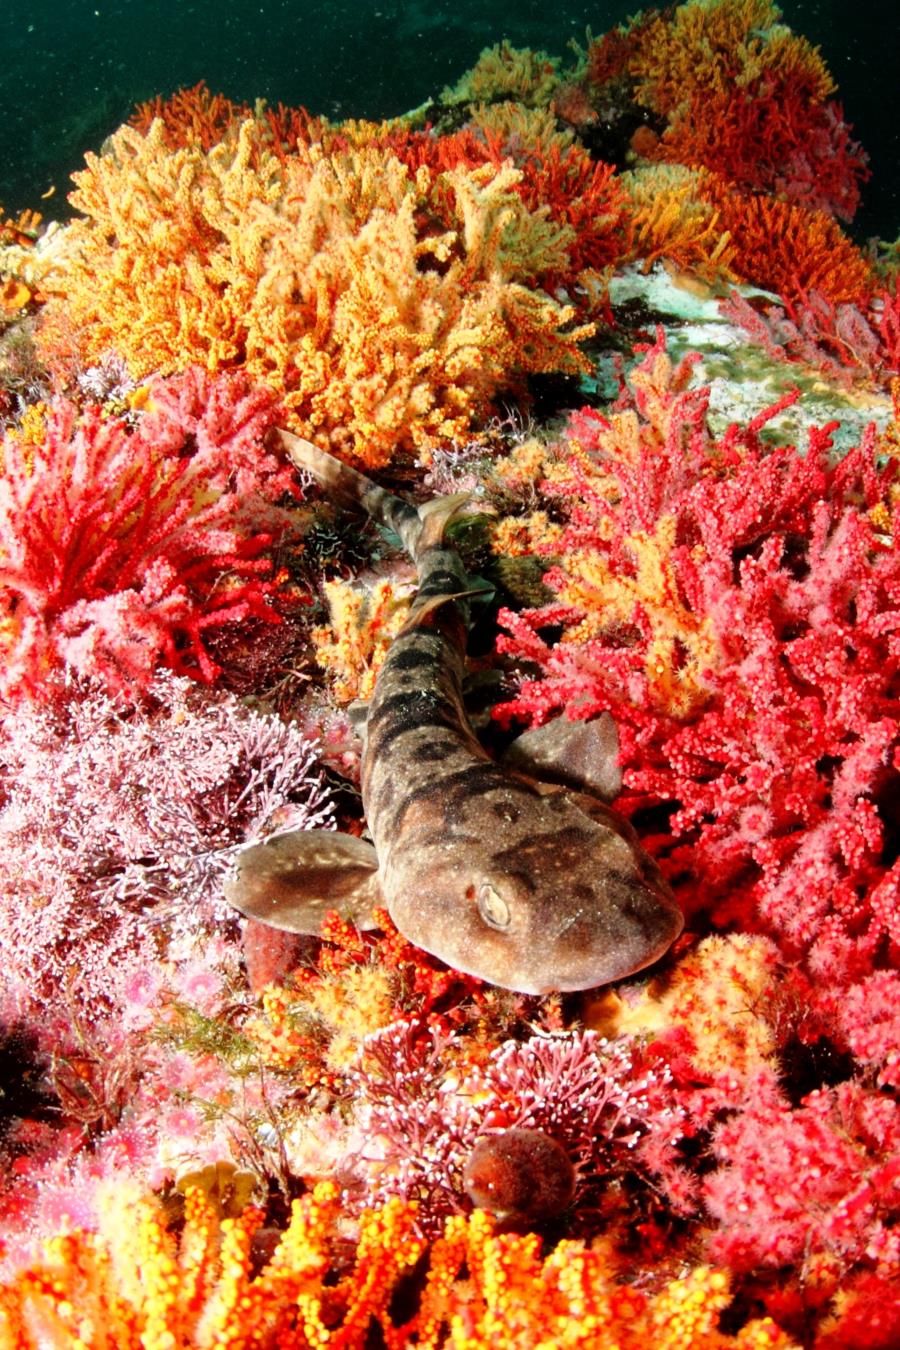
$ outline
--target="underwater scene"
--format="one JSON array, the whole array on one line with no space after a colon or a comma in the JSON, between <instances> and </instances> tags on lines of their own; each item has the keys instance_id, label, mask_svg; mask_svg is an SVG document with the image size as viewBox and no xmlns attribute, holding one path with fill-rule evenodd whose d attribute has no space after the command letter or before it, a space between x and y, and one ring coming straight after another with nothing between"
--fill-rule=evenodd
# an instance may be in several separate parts
<instances>
[{"instance_id":1,"label":"underwater scene","mask_svg":"<svg viewBox=\"0 0 900 1350\"><path fill-rule=\"evenodd\" d=\"M830 27L830 5L698 0L661 8L396 3L58 5L39 1L2 23L8 59L0 84L0 1324L0 1350L727 1350L894 1350L900 1341L900 534L900 205L887 71L898 24L879 4Z\"/></svg>"}]
</instances>

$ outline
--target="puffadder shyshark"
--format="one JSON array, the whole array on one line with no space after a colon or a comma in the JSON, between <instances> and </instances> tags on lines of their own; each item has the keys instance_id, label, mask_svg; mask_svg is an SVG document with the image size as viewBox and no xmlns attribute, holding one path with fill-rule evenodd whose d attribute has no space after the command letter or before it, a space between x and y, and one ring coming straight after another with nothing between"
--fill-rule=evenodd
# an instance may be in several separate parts
<instances>
[{"instance_id":1,"label":"puffadder shyshark","mask_svg":"<svg viewBox=\"0 0 900 1350\"><path fill-rule=\"evenodd\" d=\"M520 737L502 763L493 761L481 746L466 716L462 692L471 583L458 553L445 538L445 527L464 497L439 498L417 509L305 440L281 430L280 439L294 463L345 505L355 503L398 535L417 568L419 585L406 624L390 645L365 716L361 777L362 801L372 842L326 830L297 831L242 850L224 889L227 898L241 913L279 929L318 935L323 914L333 908L363 927L372 927L371 909L383 904L404 936L452 967L508 989L532 994L590 988L627 976L660 958L682 930L682 915L668 886L627 822L605 803L621 786L616 728L607 714L593 722L571 722L565 716Z\"/></svg>"}]
</instances>

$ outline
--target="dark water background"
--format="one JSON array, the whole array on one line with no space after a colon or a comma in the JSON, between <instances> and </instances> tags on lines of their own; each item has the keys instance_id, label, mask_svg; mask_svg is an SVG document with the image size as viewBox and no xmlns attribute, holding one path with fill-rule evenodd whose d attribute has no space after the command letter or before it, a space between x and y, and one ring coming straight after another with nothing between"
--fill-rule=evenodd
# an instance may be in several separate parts
<instances>
[{"instance_id":1,"label":"dark water background","mask_svg":"<svg viewBox=\"0 0 900 1350\"><path fill-rule=\"evenodd\" d=\"M12 213L30 205L50 216L62 216L69 173L128 115L136 102L203 80L235 100L294 103L333 117L360 116L379 118L409 110L471 67L482 48L506 37L516 45L542 47L555 55L566 55L569 39L583 40L588 25L596 36L635 13L635 1L464 0L281 0L0 0L0 204ZM846 116L870 155L872 172L852 233L861 240L873 235L892 240L900 233L900 2L894 0L782 0L783 21L819 45L838 84ZM44 204L39 198L54 185L57 192Z\"/></svg>"}]
</instances>

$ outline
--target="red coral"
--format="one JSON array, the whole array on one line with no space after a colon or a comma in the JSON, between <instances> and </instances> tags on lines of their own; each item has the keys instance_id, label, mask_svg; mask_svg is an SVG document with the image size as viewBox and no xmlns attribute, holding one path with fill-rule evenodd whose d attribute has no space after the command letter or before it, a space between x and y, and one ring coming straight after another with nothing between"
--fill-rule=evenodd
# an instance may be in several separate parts
<instances>
[{"instance_id":1,"label":"red coral","mask_svg":"<svg viewBox=\"0 0 900 1350\"><path fill-rule=\"evenodd\" d=\"M779 198L851 221L859 204L860 184L868 177L866 154L852 138L837 103L812 104L804 91L771 83L765 89L718 92L699 89L678 112L660 142L654 157L713 170L747 191L777 194Z\"/></svg>"},{"instance_id":2,"label":"red coral","mask_svg":"<svg viewBox=\"0 0 900 1350\"><path fill-rule=\"evenodd\" d=\"M818 290L788 298L784 306L767 305L758 310L735 290L719 305L723 316L738 324L776 361L798 361L822 370L829 379L848 389L855 380L886 382L900 370L900 300L896 287L894 293L884 290L863 307L848 303L833 303Z\"/></svg>"},{"instance_id":3,"label":"red coral","mask_svg":"<svg viewBox=\"0 0 900 1350\"><path fill-rule=\"evenodd\" d=\"M499 167L510 159L524 174L516 190L530 211L545 209L553 221L570 227L574 232L566 275L555 277L542 274L542 285L547 289L569 282L586 269L601 271L626 255L630 242L625 196L612 165L595 160L577 143L562 149L558 142L525 144L509 142L490 132L466 128L452 135L434 136L429 133L396 132L386 143L414 172L424 165L437 174L459 166L474 168L486 163Z\"/></svg>"},{"instance_id":4,"label":"red coral","mask_svg":"<svg viewBox=\"0 0 900 1350\"><path fill-rule=\"evenodd\" d=\"M628 812L668 823L647 839L691 912L703 906L720 925L732 921L771 933L789 958L805 957L821 982L851 983L900 954L900 864L896 863L891 806L900 773L900 543L883 535L869 511L885 512L896 477L895 463L876 467L874 429L837 465L830 464L829 428L812 433L805 457L790 446L767 449L758 438L769 411L714 443L705 428L706 391L683 391L676 376L668 393L639 384L632 406L642 429L639 447L628 454L609 452L610 423L589 410L573 419L572 429L588 454L599 436L607 447L593 452L608 478L580 473L576 464L557 494L571 494L570 520L554 552L593 550L616 576L635 577L637 540L665 518L675 519L675 542L668 555L675 591L669 601L707 635L709 657L701 667L685 648L671 685L689 675L698 694L686 722L667 709L653 678L653 619L636 599L630 629L612 628L589 640L545 644L539 631L549 623L575 628L585 611L562 603L501 617L510 634L499 646L541 666L545 678L529 681L499 713L542 720L556 708L582 718L610 709L619 725L626 789L619 803ZM563 571L555 568L544 580L562 590ZM662 352L658 344L642 367L644 378Z\"/></svg>"},{"instance_id":5,"label":"red coral","mask_svg":"<svg viewBox=\"0 0 900 1350\"><path fill-rule=\"evenodd\" d=\"M821 1252L831 1252L847 1262L884 1260L889 1267L896 1261L895 1225L900 1215L900 1107L893 1101L851 1082L811 1093L793 1110L775 1093L765 1096L716 1131L713 1148L722 1166L705 1181L705 1202L719 1225L711 1240L712 1257L738 1270L791 1264Z\"/></svg>"},{"instance_id":6,"label":"red coral","mask_svg":"<svg viewBox=\"0 0 900 1350\"><path fill-rule=\"evenodd\" d=\"M179 89L168 98L157 96L138 105L128 121L144 135L155 119L162 119L165 128L167 143L171 148L199 144L205 152L220 142L229 130L242 120L253 115L252 107L244 103L236 103L221 94L213 94L202 80L192 87Z\"/></svg>"},{"instance_id":7,"label":"red coral","mask_svg":"<svg viewBox=\"0 0 900 1350\"><path fill-rule=\"evenodd\" d=\"M101 678L111 690L145 686L161 663L210 683L220 672L204 646L204 633L248 616L278 623L270 561L263 554L287 520L271 503L294 482L290 471L262 449L261 437L276 415L273 396L236 376L214 378L195 370L153 386L149 406L132 429L125 417L107 417L94 405L80 413L74 404L58 398L49 408L39 445L11 433L3 441L5 471L0 487L0 580L6 660L1 686L7 698L40 693L62 666Z\"/></svg>"}]
</instances>

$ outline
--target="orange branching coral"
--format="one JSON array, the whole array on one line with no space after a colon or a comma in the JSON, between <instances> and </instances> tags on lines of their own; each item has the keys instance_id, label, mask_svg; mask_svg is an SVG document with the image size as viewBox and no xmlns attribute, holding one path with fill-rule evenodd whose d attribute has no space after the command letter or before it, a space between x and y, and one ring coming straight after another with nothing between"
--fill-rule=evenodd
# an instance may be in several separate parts
<instances>
[{"instance_id":1,"label":"orange branching coral","mask_svg":"<svg viewBox=\"0 0 900 1350\"><path fill-rule=\"evenodd\" d=\"M815 289L833 303L864 304L873 289L874 279L871 264L827 213L761 194L738 192L721 177L711 174L704 177L704 190L719 212L721 228L730 234L733 267L740 277L789 299L801 298Z\"/></svg>"},{"instance_id":2,"label":"orange branching coral","mask_svg":"<svg viewBox=\"0 0 900 1350\"><path fill-rule=\"evenodd\" d=\"M148 133L154 120L159 119L164 123L166 144L174 149L199 145L205 152L226 138L236 136L242 122L253 116L258 123L261 142L279 158L296 151L299 147L327 137L330 149L343 142L341 134L332 130L325 119L311 116L305 109L288 107L282 104L270 109L261 99L253 109L247 103L237 103L221 94L213 94L202 81L190 88L182 88L166 99L159 96L138 105L128 123L144 135Z\"/></svg>"},{"instance_id":3,"label":"orange branching coral","mask_svg":"<svg viewBox=\"0 0 900 1350\"><path fill-rule=\"evenodd\" d=\"M583 612L583 619L566 630L563 641L586 642L618 626L627 632L638 609L651 632L646 651L647 676L655 704L679 716L688 716L697 705L706 701L707 693L701 672L718 661L718 644L709 619L696 615L682 599L671 557L676 541L676 519L664 515L652 532L636 531L621 540L634 563L631 576L611 566L591 546L567 551L559 563L547 573L561 602ZM575 470L573 484L581 477Z\"/></svg>"},{"instance_id":4,"label":"orange branching coral","mask_svg":"<svg viewBox=\"0 0 900 1350\"><path fill-rule=\"evenodd\" d=\"M642 27L628 67L636 83L636 100L660 113L671 114L694 93L734 95L734 89L753 84L763 74L801 86L815 101L825 100L835 87L817 48L778 24L779 10L767 0L697 0L678 6L672 18L661 14Z\"/></svg>"},{"instance_id":5,"label":"orange branching coral","mask_svg":"<svg viewBox=\"0 0 900 1350\"><path fill-rule=\"evenodd\" d=\"M522 174L510 166L414 173L376 145L325 155L320 147L280 159L261 144L259 123L248 119L234 137L205 154L197 147L169 150L161 121L144 136L129 127L115 133L108 156L89 156L71 200L86 216L68 230L65 272L41 338L51 355L59 329L75 325L86 358L118 350L135 376L196 362L210 369L238 365L282 392L290 424L323 444L376 468L400 450L454 440L487 414L496 391L535 371L588 369L577 344L592 327L571 328L575 310L551 297L540 282L565 270L572 229L528 208L517 191Z\"/></svg>"},{"instance_id":6,"label":"orange branching coral","mask_svg":"<svg viewBox=\"0 0 900 1350\"><path fill-rule=\"evenodd\" d=\"M414 585L411 579L405 590L389 578L379 578L368 588L362 584L336 579L325 582L323 587L330 614L330 625L315 628L312 633L318 661L330 677L335 697L341 704L371 697L377 674L392 641L405 622Z\"/></svg>"},{"instance_id":7,"label":"orange branching coral","mask_svg":"<svg viewBox=\"0 0 900 1350\"><path fill-rule=\"evenodd\" d=\"M767 0L696 0L653 16L630 39L627 69L636 103L647 108L651 119L668 123L654 142L643 132L642 150L649 158L706 167L747 190L765 192L851 220L859 203L859 185L868 174L866 154L852 139L839 105L829 100L835 86L817 48L779 23L779 10Z\"/></svg>"},{"instance_id":8,"label":"orange branching coral","mask_svg":"<svg viewBox=\"0 0 900 1350\"><path fill-rule=\"evenodd\" d=\"M474 67L463 76L454 87L445 89L442 94L442 101L449 104L492 102L501 99L511 99L530 107L547 106L559 79L557 70L558 62L543 51L515 48L506 40L492 47L483 50Z\"/></svg>"},{"instance_id":9,"label":"orange branching coral","mask_svg":"<svg viewBox=\"0 0 900 1350\"><path fill-rule=\"evenodd\" d=\"M703 195L705 172L676 165L645 165L622 175L620 181L631 201L632 257L640 260L646 272L657 259L665 258L707 280L734 278L730 264L735 252L729 232L722 228L718 209Z\"/></svg>"},{"instance_id":10,"label":"orange branching coral","mask_svg":"<svg viewBox=\"0 0 900 1350\"><path fill-rule=\"evenodd\" d=\"M551 292L559 285L571 290L574 280L589 294L588 311L593 300L605 301L605 288L594 274L603 272L628 252L629 224L625 197L613 166L593 159L568 131L559 131L548 109L531 109L509 100L475 108L466 127L458 133L440 137L398 129L389 142L413 173L423 165L436 172L462 167L471 170L489 164L498 170L509 160L522 173L515 189L530 212L543 214L565 233L566 253L562 271L544 273L540 283Z\"/></svg>"},{"instance_id":11,"label":"orange branching coral","mask_svg":"<svg viewBox=\"0 0 900 1350\"><path fill-rule=\"evenodd\" d=\"M624 999L612 990L599 994L586 1014L586 1023L606 1035L676 1035L695 1069L704 1076L725 1075L748 1082L765 1069L778 1072L776 1037L773 1029L776 1007L774 996L780 967L776 945L762 936L741 933L706 938L680 959L666 978L625 993Z\"/></svg>"},{"instance_id":12,"label":"orange branching coral","mask_svg":"<svg viewBox=\"0 0 900 1350\"><path fill-rule=\"evenodd\" d=\"M390 1350L566 1350L728 1350L791 1350L792 1343L769 1317L749 1322L734 1337L719 1330L719 1315L731 1298L727 1274L701 1266L652 1293L614 1282L605 1253L565 1240L543 1259L538 1236L496 1233L494 1221L484 1211L449 1218L443 1236L429 1246L414 1234L416 1205L395 1198L362 1216L351 1259L339 1234L339 1190L325 1181L293 1205L290 1221L268 1261L256 1270L252 1240L264 1221L260 1210L248 1209L238 1218L224 1220L199 1188L187 1187L183 1230L176 1238L156 1201L127 1187L108 1199L97 1235L80 1232L49 1240L44 1257L0 1288L0 1350L271 1350L289 1346L296 1350L362 1350L375 1336ZM425 1283L411 1317L399 1326L388 1306L403 1276L427 1256Z\"/></svg>"}]
</instances>

